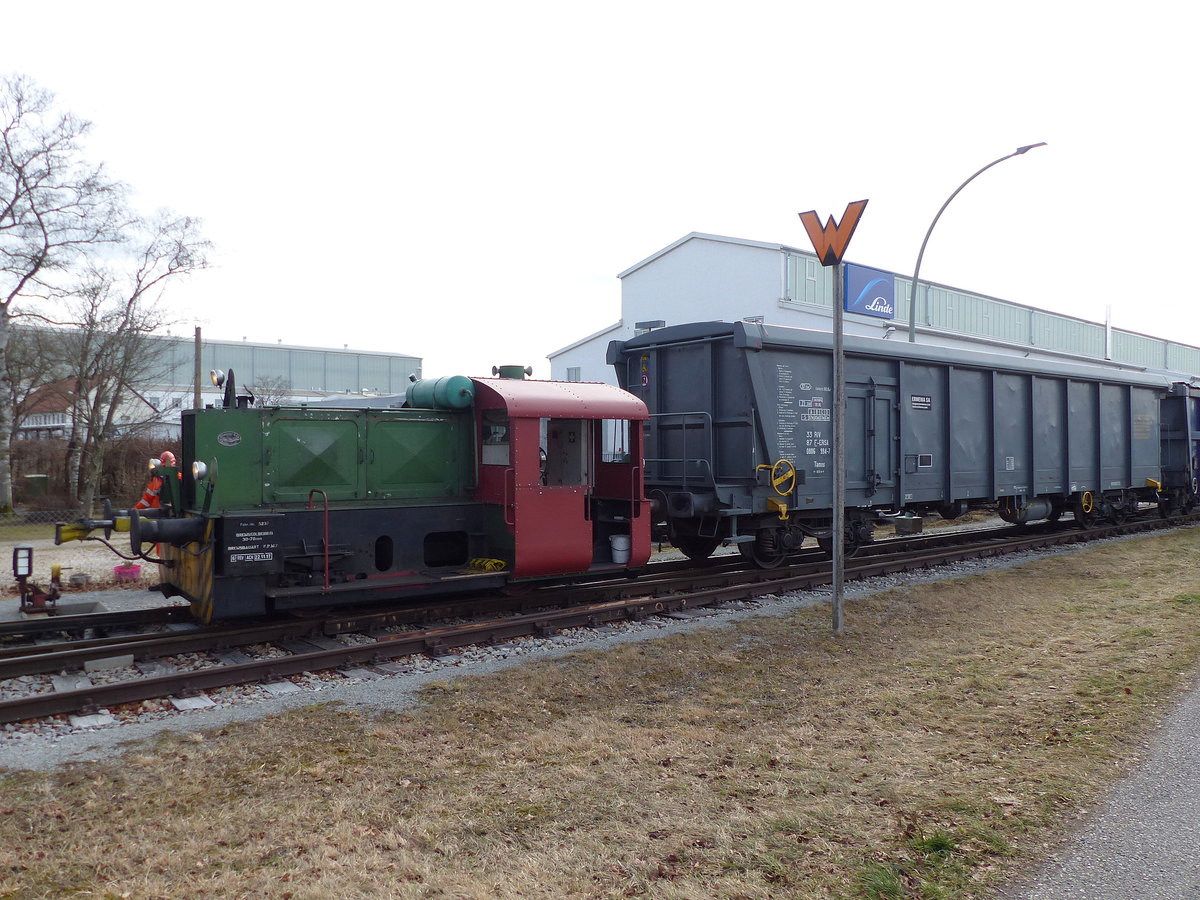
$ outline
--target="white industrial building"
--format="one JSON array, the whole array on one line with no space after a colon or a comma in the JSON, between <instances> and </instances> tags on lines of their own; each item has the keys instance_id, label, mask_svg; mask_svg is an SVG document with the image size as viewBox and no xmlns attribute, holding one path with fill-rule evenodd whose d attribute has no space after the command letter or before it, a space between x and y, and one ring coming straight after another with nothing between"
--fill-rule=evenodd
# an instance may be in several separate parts
<instances>
[{"instance_id":1,"label":"white industrial building","mask_svg":"<svg viewBox=\"0 0 1200 900\"><path fill-rule=\"evenodd\" d=\"M315 403L337 398L391 397L406 392L411 375L421 376L421 357L381 352L209 339L203 338L199 348L201 404L220 404L223 391L212 384L208 376L212 370L233 371L239 394L257 384L268 383L289 403ZM197 364L195 339L155 335L148 338L154 371L143 383L125 393L113 424L118 431L135 430L171 441L179 436L179 410L193 407ZM14 436L18 439L63 438L70 429L73 380L46 386L36 405L19 423Z\"/></svg>"},{"instance_id":2,"label":"white industrial building","mask_svg":"<svg viewBox=\"0 0 1200 900\"><path fill-rule=\"evenodd\" d=\"M833 269L822 266L814 253L787 246L693 232L620 273L622 318L612 326L549 354L553 379L615 383L614 372L605 362L608 343L627 339L647 329L690 322L753 320L771 324L830 331L833 314ZM1113 328L1108 323L1097 323L920 280L914 329L920 342L1026 356L1093 361L1200 376L1200 348ZM892 300L890 314L847 312L844 317L844 333L903 341L909 338L911 276L858 267L877 276Z\"/></svg>"}]
</instances>

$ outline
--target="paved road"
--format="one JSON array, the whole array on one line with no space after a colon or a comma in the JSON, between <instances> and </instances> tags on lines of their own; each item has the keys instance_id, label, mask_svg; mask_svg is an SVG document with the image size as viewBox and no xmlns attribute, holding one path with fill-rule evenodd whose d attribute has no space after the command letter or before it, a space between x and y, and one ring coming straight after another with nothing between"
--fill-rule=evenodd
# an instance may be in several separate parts
<instances>
[{"instance_id":1,"label":"paved road","mask_svg":"<svg viewBox=\"0 0 1200 900\"><path fill-rule=\"evenodd\" d=\"M1031 883L1004 894L1014 900L1196 900L1200 897L1200 680L1149 738L1148 754L1136 771L1116 788L1096 814Z\"/></svg>"}]
</instances>

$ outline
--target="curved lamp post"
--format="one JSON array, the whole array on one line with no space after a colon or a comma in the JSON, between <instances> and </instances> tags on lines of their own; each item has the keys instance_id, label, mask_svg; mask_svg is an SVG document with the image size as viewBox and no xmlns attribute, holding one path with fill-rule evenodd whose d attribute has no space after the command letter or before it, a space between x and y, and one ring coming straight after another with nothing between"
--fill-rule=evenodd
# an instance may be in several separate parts
<instances>
[{"instance_id":1,"label":"curved lamp post","mask_svg":"<svg viewBox=\"0 0 1200 900\"><path fill-rule=\"evenodd\" d=\"M922 242L917 259L910 292L909 342L915 342L915 326L917 299L917 290L920 268L927 243L934 228L950 202L973 180L987 170L1008 159L1025 153L1032 149L1046 145L1046 141L1019 147L1013 152L994 160L977 171L964 181L949 197L943 204L935 216L926 233Z\"/></svg>"}]
</instances>

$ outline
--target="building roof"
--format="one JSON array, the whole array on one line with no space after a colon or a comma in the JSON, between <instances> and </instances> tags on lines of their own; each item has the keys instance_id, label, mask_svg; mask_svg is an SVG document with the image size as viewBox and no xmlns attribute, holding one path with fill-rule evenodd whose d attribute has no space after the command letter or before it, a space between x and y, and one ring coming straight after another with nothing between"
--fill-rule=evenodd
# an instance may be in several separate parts
<instances>
[{"instance_id":1,"label":"building roof","mask_svg":"<svg viewBox=\"0 0 1200 900\"><path fill-rule=\"evenodd\" d=\"M382 351L364 350L345 345L341 348L312 345L299 345L276 342L250 341L245 338L240 339L211 337L206 334L201 335L202 344L223 347L239 347L263 349L301 351L346 354L365 356L419 358L399 351ZM193 336L167 333L151 335L153 339L180 342L193 346L195 340Z\"/></svg>"},{"instance_id":2,"label":"building roof","mask_svg":"<svg viewBox=\"0 0 1200 900\"><path fill-rule=\"evenodd\" d=\"M696 232L692 232L630 267L616 276L621 279L676 249L680 246L694 239L725 243L775 251L782 251L816 257L812 251L780 244L762 242Z\"/></svg>"},{"instance_id":3,"label":"building roof","mask_svg":"<svg viewBox=\"0 0 1200 900\"><path fill-rule=\"evenodd\" d=\"M612 332L619 330L623 323L623 319L618 321L592 334L578 340L566 346L547 354L547 359L553 359L557 356L598 339L603 336Z\"/></svg>"}]
</instances>

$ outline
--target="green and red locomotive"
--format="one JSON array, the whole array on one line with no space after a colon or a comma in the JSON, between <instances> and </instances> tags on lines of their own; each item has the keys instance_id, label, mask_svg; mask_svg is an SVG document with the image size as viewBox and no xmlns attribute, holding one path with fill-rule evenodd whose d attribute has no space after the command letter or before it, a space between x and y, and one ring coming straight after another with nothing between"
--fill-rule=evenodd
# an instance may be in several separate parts
<instances>
[{"instance_id":1,"label":"green and red locomotive","mask_svg":"<svg viewBox=\"0 0 1200 900\"><path fill-rule=\"evenodd\" d=\"M96 528L129 532L134 553L160 565L162 593L187 598L200 622L278 613L287 610L414 597L605 573L634 572L650 556L650 521L642 491L641 446L646 407L639 399L610 385L525 380L520 367L506 367L497 378L452 377L414 382L399 408L255 407L226 380L223 406L182 412L182 461L177 470L164 467L161 509L130 510L57 528L56 541L83 538Z\"/></svg>"}]
</instances>

